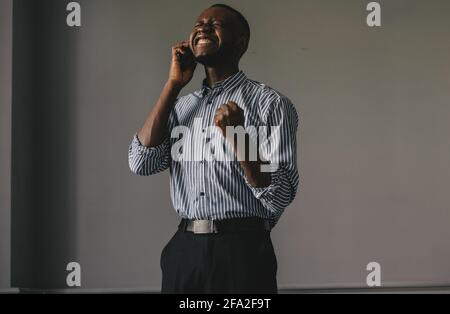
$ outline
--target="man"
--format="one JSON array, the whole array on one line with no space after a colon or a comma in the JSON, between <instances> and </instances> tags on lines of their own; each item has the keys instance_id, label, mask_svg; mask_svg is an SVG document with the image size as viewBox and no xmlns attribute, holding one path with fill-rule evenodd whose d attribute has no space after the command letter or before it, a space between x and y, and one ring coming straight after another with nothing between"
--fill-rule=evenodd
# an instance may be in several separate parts
<instances>
[{"instance_id":1,"label":"man","mask_svg":"<svg viewBox=\"0 0 450 314\"><path fill-rule=\"evenodd\" d=\"M298 126L298 114L289 99L273 89L250 79L239 68L239 61L248 48L250 33L248 22L239 12L228 6L219 4L206 9L198 18L189 39L172 47L172 60L169 77L156 104L151 111L142 129L135 135L129 148L129 164L131 171L138 175L152 175L170 168L171 180L171 197L175 209L182 219L175 234L162 251L161 260L163 293L277 293L277 261L269 234L284 210L294 200L299 182L296 160L296 133ZM229 133L230 128L241 127L247 129L273 126L273 133L269 129L267 138L247 135L243 150ZM184 97L179 97L180 92L192 79L197 63L205 67L206 78L201 89ZM224 160L218 157L207 160L206 155L214 152L214 147L204 150L205 144L219 138L223 141L216 147L232 154L233 160ZM195 154L200 154L200 160L189 155L177 156L193 149ZM249 158L255 147L260 149L257 158ZM180 138L179 126L189 131ZM190 147L179 146L181 140ZM214 135L211 126L219 132Z\"/></svg>"}]
</instances>

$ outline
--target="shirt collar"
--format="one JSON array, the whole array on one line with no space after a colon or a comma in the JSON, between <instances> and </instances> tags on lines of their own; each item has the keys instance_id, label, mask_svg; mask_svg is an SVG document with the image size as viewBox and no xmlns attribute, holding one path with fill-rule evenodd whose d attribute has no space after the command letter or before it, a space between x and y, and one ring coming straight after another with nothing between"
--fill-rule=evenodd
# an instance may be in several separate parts
<instances>
[{"instance_id":1,"label":"shirt collar","mask_svg":"<svg viewBox=\"0 0 450 314\"><path fill-rule=\"evenodd\" d=\"M238 86L244 82L247 78L246 74L241 70L235 74L220 82L215 83L211 89L207 84L207 80L205 79L203 80L202 87L200 93L203 97L209 90L213 90L220 89L224 91L228 91L237 86Z\"/></svg>"}]
</instances>

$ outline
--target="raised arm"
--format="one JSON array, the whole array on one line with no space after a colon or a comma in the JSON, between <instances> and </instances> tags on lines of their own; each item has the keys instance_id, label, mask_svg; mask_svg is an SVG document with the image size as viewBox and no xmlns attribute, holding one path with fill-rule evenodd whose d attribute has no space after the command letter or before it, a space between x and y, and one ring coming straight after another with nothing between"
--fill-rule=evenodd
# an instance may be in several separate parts
<instances>
[{"instance_id":1,"label":"raised arm","mask_svg":"<svg viewBox=\"0 0 450 314\"><path fill-rule=\"evenodd\" d=\"M129 166L131 171L136 174L145 176L157 173L166 170L170 165L170 141L169 136L171 121L170 117L180 91L189 83L193 76L196 67L196 63L187 42L181 42L172 47L172 57L169 76L157 102L150 112L142 128L135 134L129 148Z\"/></svg>"},{"instance_id":2,"label":"raised arm","mask_svg":"<svg viewBox=\"0 0 450 314\"><path fill-rule=\"evenodd\" d=\"M144 125L138 133L138 137L143 146L150 147L155 147L161 144L167 134L167 124L169 115L180 92L190 81L192 79L196 66L196 62L195 62L187 42L182 42L172 47L172 58L169 77L156 104L150 112Z\"/></svg>"}]
</instances>

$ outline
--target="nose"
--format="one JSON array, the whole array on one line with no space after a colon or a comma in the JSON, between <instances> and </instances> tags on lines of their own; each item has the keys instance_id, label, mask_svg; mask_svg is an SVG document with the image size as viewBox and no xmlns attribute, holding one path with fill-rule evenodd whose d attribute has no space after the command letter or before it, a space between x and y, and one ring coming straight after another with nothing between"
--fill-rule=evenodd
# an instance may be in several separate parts
<instances>
[{"instance_id":1,"label":"nose","mask_svg":"<svg viewBox=\"0 0 450 314\"><path fill-rule=\"evenodd\" d=\"M199 26L198 30L199 32L203 32L207 33L211 32L212 28L212 25L210 23L206 23Z\"/></svg>"}]
</instances>

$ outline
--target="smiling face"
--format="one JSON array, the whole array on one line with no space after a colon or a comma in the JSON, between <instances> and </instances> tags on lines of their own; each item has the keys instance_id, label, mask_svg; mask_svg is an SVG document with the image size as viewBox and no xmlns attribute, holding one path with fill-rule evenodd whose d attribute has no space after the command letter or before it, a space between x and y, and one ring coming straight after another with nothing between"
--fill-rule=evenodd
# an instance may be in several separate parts
<instances>
[{"instance_id":1,"label":"smiling face","mask_svg":"<svg viewBox=\"0 0 450 314\"><path fill-rule=\"evenodd\" d=\"M246 39L242 36L241 25L234 13L224 8L218 7L213 7L205 10L198 18L189 39L191 49L197 62L206 65L213 65L219 62L238 62L242 54L246 48Z\"/></svg>"}]
</instances>

